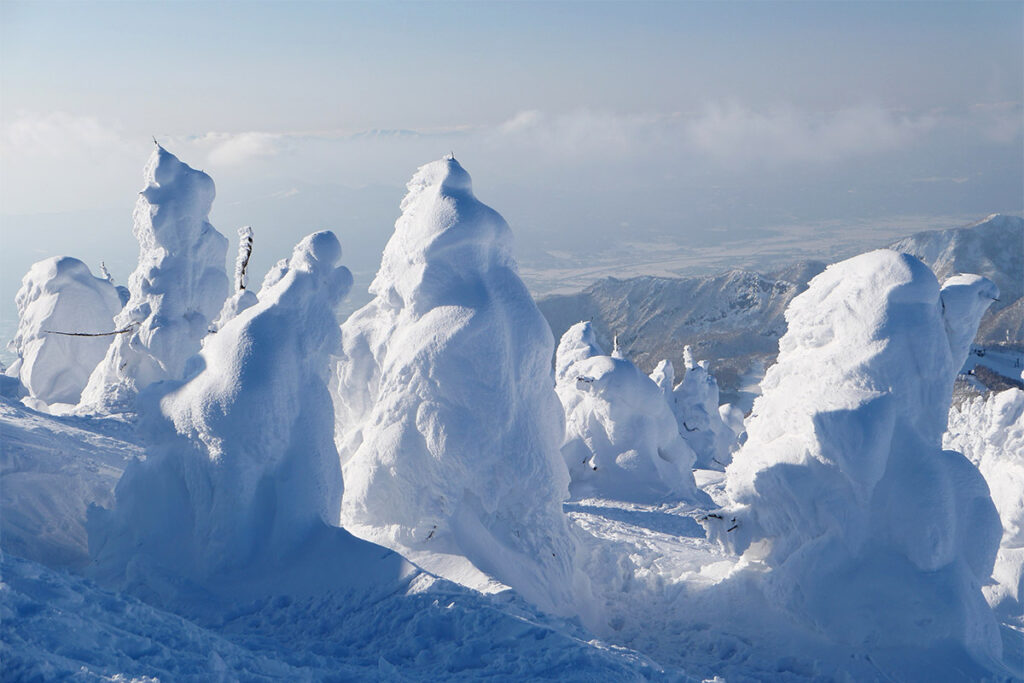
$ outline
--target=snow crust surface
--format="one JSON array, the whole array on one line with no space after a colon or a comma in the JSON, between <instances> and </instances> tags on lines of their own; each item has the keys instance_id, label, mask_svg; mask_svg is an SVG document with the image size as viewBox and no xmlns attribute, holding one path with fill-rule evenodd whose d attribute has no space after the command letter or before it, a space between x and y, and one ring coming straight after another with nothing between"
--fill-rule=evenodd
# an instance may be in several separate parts
<instances>
[{"instance_id":1,"label":"snow crust surface","mask_svg":"<svg viewBox=\"0 0 1024 683\"><path fill-rule=\"evenodd\" d=\"M510 586L542 608L561 614L577 613L587 588L574 566L576 547L560 504L567 495L568 475L559 452L563 423L550 366L553 344L550 330L518 276L509 228L500 215L474 198L468 173L451 157L422 166L409 183L402 210L370 290L375 298L345 321L334 397L337 410L337 437L346 486L340 522L354 533L402 552L429 570L484 590L490 577Z\"/></svg>"},{"instance_id":2,"label":"snow crust surface","mask_svg":"<svg viewBox=\"0 0 1024 683\"><path fill-rule=\"evenodd\" d=\"M772 601L843 642L871 648L888 645L960 647L981 662L997 662L1002 652L997 623L980 590L990 575L1001 535L999 519L983 477L963 455L941 449L955 376L963 361L965 332L976 326L994 286L985 278L955 279L942 291L929 268L913 257L879 249L828 267L787 310L788 331L780 342L779 360L767 373L747 427L748 439L727 470L726 491L733 504L705 522L710 536L766 571L765 582Z\"/></svg>"},{"instance_id":3,"label":"snow crust surface","mask_svg":"<svg viewBox=\"0 0 1024 683\"><path fill-rule=\"evenodd\" d=\"M19 357L7 371L8 375L18 377L30 396L45 403L77 404L91 372L104 355L111 338L103 336L74 336L56 333L104 334L113 331L114 317L122 309L116 288L104 278L94 277L86 264L75 258L65 256L48 258L32 265L24 277L16 298L19 317L18 331L7 347Z\"/></svg>"},{"instance_id":4,"label":"snow crust surface","mask_svg":"<svg viewBox=\"0 0 1024 683\"><path fill-rule=\"evenodd\" d=\"M225 267L227 240L207 220L215 195L214 181L205 173L191 168L158 145L144 170L145 187L140 193L135 207L133 232L140 245L138 266L129 279L130 300L114 321L118 330L132 325L133 331L116 337L90 378L81 400L83 411L108 412L130 410L137 393L159 380L180 380L185 378L187 361L197 353L227 295L228 283Z\"/></svg>"},{"instance_id":5,"label":"snow crust surface","mask_svg":"<svg viewBox=\"0 0 1024 683\"><path fill-rule=\"evenodd\" d=\"M574 499L597 497L636 502L671 500L701 501L706 499L698 492L691 469L697 456L682 438L662 388L627 359L605 355L598 344L590 322L578 322L563 335L556 354L557 392L566 416L566 429L562 452L572 480L570 491Z\"/></svg>"}]
</instances>

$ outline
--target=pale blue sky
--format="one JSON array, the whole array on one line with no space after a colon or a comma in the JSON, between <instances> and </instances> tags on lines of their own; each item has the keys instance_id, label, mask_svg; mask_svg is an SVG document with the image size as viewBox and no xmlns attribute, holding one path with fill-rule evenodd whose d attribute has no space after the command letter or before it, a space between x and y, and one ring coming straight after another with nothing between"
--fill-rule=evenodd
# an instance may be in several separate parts
<instances>
[{"instance_id":1,"label":"pale blue sky","mask_svg":"<svg viewBox=\"0 0 1024 683\"><path fill-rule=\"evenodd\" d=\"M657 242L676 250L759 240L798 225L861 225L871 221L941 226L998 211L1021 212L1024 169L1021 132L1024 79L1024 4L1019 2L577 3L254 3L128 2L18 3L0 2L0 270L0 316L9 320L16 282L32 260L58 252L82 257L94 267L102 257L122 281L134 264L129 218L152 134L185 161L212 174L219 188L213 223L230 238L242 222L256 228L255 269L263 270L312 229L335 228L357 275L356 288L365 287L393 223L404 183L418 165L453 150L473 176L479 196L506 216L517 234L524 267L558 269L563 263L549 252L581 258L631 242Z\"/></svg>"}]
</instances>

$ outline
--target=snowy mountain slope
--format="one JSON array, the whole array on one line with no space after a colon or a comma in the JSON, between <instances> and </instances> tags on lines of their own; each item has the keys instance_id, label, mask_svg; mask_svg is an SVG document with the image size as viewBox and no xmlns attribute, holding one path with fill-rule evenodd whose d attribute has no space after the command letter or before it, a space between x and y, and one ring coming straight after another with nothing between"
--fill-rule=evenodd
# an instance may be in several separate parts
<instances>
[{"instance_id":1,"label":"snowy mountain slope","mask_svg":"<svg viewBox=\"0 0 1024 683\"><path fill-rule=\"evenodd\" d=\"M957 273L975 273L989 278L1000 288L1001 302L995 302L992 307L996 311L1024 296L1024 219L1016 216L993 214L982 220L967 226L953 229L919 232L892 243L888 248L913 255L925 262L940 280Z\"/></svg>"},{"instance_id":2,"label":"snowy mountain slope","mask_svg":"<svg viewBox=\"0 0 1024 683\"><path fill-rule=\"evenodd\" d=\"M798 277L798 281L748 271L736 270L712 276L676 279L643 277L621 280L610 278L600 280L578 294L552 296L539 300L538 305L558 337L579 320L591 320L601 344L609 347L612 336L617 335L619 344L626 356L648 373L661 359L669 359L675 367L684 368L683 346L690 343L698 359L716 359L712 369L723 386L735 389L740 374L753 358L769 358L775 355L778 339L785 330L784 311L789 302L801 291L809 278L824 268L824 264L811 262L788 269L782 275ZM735 360L723 363L720 359Z\"/></svg>"},{"instance_id":3,"label":"snowy mountain slope","mask_svg":"<svg viewBox=\"0 0 1024 683\"><path fill-rule=\"evenodd\" d=\"M683 344L691 344L698 359L710 359L712 371L722 388L723 400L734 400L741 375L754 360L770 365L776 355L778 338L786 331L783 313L790 300L804 289L808 281L824 269L824 262L801 261L768 273L733 271L701 277L677 278L643 277L599 280L577 294L557 295L542 298L537 302L557 337L579 320L592 320L600 342L607 345L615 334L624 353L647 372L665 357L681 368ZM894 243L888 248L918 256L943 279L957 272L980 274L992 280L1000 289L1001 297L983 317L977 340L981 344L1007 341L1024 342L1024 218L994 215L972 225L949 230L918 232Z\"/></svg>"}]
</instances>

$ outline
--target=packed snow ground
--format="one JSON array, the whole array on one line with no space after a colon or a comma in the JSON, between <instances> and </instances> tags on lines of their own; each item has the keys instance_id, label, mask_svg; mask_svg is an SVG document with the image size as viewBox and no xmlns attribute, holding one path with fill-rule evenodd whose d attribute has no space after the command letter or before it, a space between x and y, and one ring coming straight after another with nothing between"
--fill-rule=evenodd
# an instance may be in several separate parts
<instances>
[{"instance_id":1,"label":"packed snow ground","mask_svg":"<svg viewBox=\"0 0 1024 683\"><path fill-rule=\"evenodd\" d=\"M164 680L357 680L518 679L629 681L633 680L817 680L852 675L857 680L884 679L878 668L901 662L910 670L905 681L926 678L902 649L888 653L888 661L837 647L822 636L800 628L770 607L746 581L722 581L735 573L740 560L707 541L697 519L703 511L688 505L627 503L591 498L564 504L585 549L584 567L609 625L606 632L593 636L574 623L543 616L508 591L487 597L422 574L421 581L354 610L345 596L252 601L217 619L177 614L102 588L66 569L53 568L67 557L81 559L83 531L47 542L34 561L24 559L14 543L19 522L4 512L2 581L0 592L0 656L11 680L74 676L76 680L157 679ZM42 415L0 398L0 428L4 444L20 444L17 479L4 458L4 505L23 510L25 497L54 496L64 490L51 473L53 453L65 452L78 469L61 474L66 485L72 476L83 492L78 501L108 502L121 467L141 454L130 426L116 421ZM78 506L53 506L48 503L37 508L40 525L81 529L85 512ZM1002 626L1006 662L1022 677L1024 662L1012 655L1024 651L1024 632ZM697 470L698 484L721 501L722 472ZM961 663L936 661L937 679L970 679L980 672L942 670ZM16 485L19 498L8 495Z\"/></svg>"}]
</instances>

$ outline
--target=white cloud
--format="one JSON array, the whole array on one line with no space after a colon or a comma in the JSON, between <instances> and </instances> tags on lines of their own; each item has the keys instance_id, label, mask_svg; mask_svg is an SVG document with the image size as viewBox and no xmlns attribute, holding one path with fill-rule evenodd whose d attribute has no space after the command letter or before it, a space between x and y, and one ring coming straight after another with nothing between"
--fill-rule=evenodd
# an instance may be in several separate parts
<instances>
[{"instance_id":1,"label":"white cloud","mask_svg":"<svg viewBox=\"0 0 1024 683\"><path fill-rule=\"evenodd\" d=\"M28 157L47 157L56 159L80 155L84 152L110 152L123 150L129 147L116 125L105 124L90 116L77 116L58 111L42 115L19 113L5 128L3 138L5 152Z\"/></svg>"},{"instance_id":2,"label":"white cloud","mask_svg":"<svg viewBox=\"0 0 1024 683\"><path fill-rule=\"evenodd\" d=\"M902 149L914 143L936 126L936 119L927 115L912 117L896 114L880 107L866 106L843 109L828 113L814 113L785 108L761 112L735 105L709 105L701 114L686 121L684 127L688 140L695 149L720 162L748 163L753 162L832 162Z\"/></svg>"},{"instance_id":3,"label":"white cloud","mask_svg":"<svg viewBox=\"0 0 1024 683\"><path fill-rule=\"evenodd\" d=\"M258 159L272 157L279 153L286 138L283 135L263 132L245 132L237 134L209 133L200 140L200 144L213 144L212 148L207 152L207 158L210 164L216 166L235 166L251 162Z\"/></svg>"}]
</instances>

